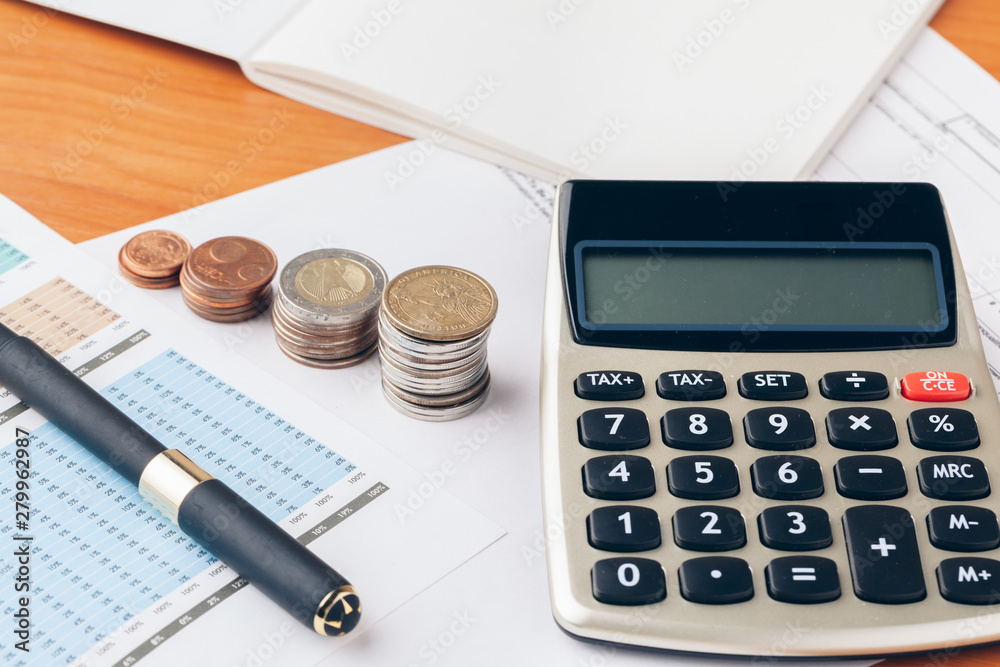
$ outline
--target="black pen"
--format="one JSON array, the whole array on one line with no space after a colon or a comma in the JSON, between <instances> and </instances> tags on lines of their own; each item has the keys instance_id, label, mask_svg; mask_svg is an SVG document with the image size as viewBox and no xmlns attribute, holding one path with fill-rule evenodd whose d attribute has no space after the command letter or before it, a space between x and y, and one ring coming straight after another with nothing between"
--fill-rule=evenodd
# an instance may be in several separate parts
<instances>
[{"instance_id":1,"label":"black pen","mask_svg":"<svg viewBox=\"0 0 1000 667\"><path fill-rule=\"evenodd\" d=\"M178 450L168 449L30 339L20 336L0 323L0 384L132 483L144 499L179 526L181 530L306 625L322 635L336 636L351 631L360 620L360 600L347 580L218 479L214 478Z\"/></svg>"}]
</instances>

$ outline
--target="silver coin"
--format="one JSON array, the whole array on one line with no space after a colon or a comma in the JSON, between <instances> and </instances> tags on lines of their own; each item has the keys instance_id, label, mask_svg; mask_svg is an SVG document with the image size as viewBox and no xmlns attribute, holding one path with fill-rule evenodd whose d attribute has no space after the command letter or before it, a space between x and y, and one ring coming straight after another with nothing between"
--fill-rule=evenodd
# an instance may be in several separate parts
<instances>
[{"instance_id":1,"label":"silver coin","mask_svg":"<svg viewBox=\"0 0 1000 667\"><path fill-rule=\"evenodd\" d=\"M379 312L379 329L395 346L418 353L424 353L431 351L437 354L444 354L457 353L480 344L484 344L489 334L489 328L472 337L449 342L441 342L427 341L411 337L395 328L387 319L383 311Z\"/></svg>"},{"instance_id":2,"label":"silver coin","mask_svg":"<svg viewBox=\"0 0 1000 667\"><path fill-rule=\"evenodd\" d=\"M383 380L390 382L397 387L408 392L419 395L437 397L461 392L479 380L487 372L488 368L483 366L476 374L471 376L467 382L457 383L444 381L437 383L414 382L410 379L393 376L392 373L383 371Z\"/></svg>"},{"instance_id":3,"label":"silver coin","mask_svg":"<svg viewBox=\"0 0 1000 667\"><path fill-rule=\"evenodd\" d=\"M300 255L287 264L282 271L278 283L281 303L298 319L321 324L338 325L349 325L377 312L387 280L384 269L370 257L354 251L343 249L322 249Z\"/></svg>"},{"instance_id":4,"label":"silver coin","mask_svg":"<svg viewBox=\"0 0 1000 667\"><path fill-rule=\"evenodd\" d=\"M414 371L439 371L452 370L463 367L472 361L486 355L487 347L482 347L471 355L444 362L436 360L429 364L426 360L416 361L414 357L399 353L399 351L386 344L380 338L380 353L388 357L398 366L405 367Z\"/></svg>"},{"instance_id":5,"label":"silver coin","mask_svg":"<svg viewBox=\"0 0 1000 667\"><path fill-rule=\"evenodd\" d=\"M478 409L485 401L489 393L490 384L488 383L478 395L467 401L450 407L432 407L413 404L398 397L383 383L383 392L390 404L400 412L410 417L426 421L450 421L464 417Z\"/></svg>"},{"instance_id":6,"label":"silver coin","mask_svg":"<svg viewBox=\"0 0 1000 667\"><path fill-rule=\"evenodd\" d=\"M403 390L390 383L384 383L383 387L393 393L402 400L417 405L427 407L452 407L468 401L480 393L490 381L490 375L488 371L475 384L460 392L438 396L429 396L417 394Z\"/></svg>"}]
</instances>

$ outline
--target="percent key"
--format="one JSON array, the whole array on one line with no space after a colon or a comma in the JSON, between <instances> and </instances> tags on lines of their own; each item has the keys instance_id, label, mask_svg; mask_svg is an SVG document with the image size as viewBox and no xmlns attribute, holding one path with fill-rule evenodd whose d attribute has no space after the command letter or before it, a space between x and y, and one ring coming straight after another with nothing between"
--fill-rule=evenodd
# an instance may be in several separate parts
<instances>
[{"instance_id":1,"label":"percent key","mask_svg":"<svg viewBox=\"0 0 1000 667\"><path fill-rule=\"evenodd\" d=\"M907 421L911 441L916 447L927 450L948 452L969 450L978 447L980 442L978 426L972 413L958 408L927 408L913 411Z\"/></svg>"}]
</instances>

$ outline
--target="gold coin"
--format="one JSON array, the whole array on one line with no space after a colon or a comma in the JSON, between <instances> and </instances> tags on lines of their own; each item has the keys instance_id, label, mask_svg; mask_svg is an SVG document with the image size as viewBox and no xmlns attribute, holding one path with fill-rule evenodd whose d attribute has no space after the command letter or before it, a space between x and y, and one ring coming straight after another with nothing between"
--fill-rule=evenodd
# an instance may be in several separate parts
<instances>
[{"instance_id":1,"label":"gold coin","mask_svg":"<svg viewBox=\"0 0 1000 667\"><path fill-rule=\"evenodd\" d=\"M370 293L374 285L372 274L359 264L348 259L336 258L321 258L308 263L299 270L295 277L295 287L299 294L312 302L322 306L344 306L359 302Z\"/></svg>"},{"instance_id":2,"label":"gold coin","mask_svg":"<svg viewBox=\"0 0 1000 667\"><path fill-rule=\"evenodd\" d=\"M393 326L408 335L425 340L438 341L460 340L481 333L491 325L497 313L498 301L496 293L486 281L472 272L449 266L424 266L404 272L390 282L383 295L383 307L386 317Z\"/></svg>"}]
</instances>

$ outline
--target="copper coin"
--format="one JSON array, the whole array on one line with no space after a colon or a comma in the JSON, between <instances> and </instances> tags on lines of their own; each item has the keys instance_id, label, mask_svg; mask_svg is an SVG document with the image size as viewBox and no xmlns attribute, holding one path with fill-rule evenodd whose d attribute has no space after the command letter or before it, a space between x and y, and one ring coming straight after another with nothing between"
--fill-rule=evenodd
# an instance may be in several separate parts
<instances>
[{"instance_id":1,"label":"copper coin","mask_svg":"<svg viewBox=\"0 0 1000 667\"><path fill-rule=\"evenodd\" d=\"M173 287L179 285L179 278L175 275L162 278L147 278L133 273L120 263L119 266L119 272L122 277L129 282L139 287L146 289L160 289Z\"/></svg>"},{"instance_id":2,"label":"copper coin","mask_svg":"<svg viewBox=\"0 0 1000 667\"><path fill-rule=\"evenodd\" d=\"M277 260L273 251L265 245L253 239L235 236L228 236L211 240L199 246L192 251L184 265L184 269L194 288L204 296L223 298L231 297L235 293L253 293L270 284L277 272Z\"/></svg>"},{"instance_id":3,"label":"copper coin","mask_svg":"<svg viewBox=\"0 0 1000 667\"><path fill-rule=\"evenodd\" d=\"M179 283L184 291L184 295L192 301L205 307L230 307L234 308L249 305L256 301L259 297L259 292L239 293L227 298L218 298L206 295L190 283L191 279L184 270L179 275Z\"/></svg>"},{"instance_id":4,"label":"copper coin","mask_svg":"<svg viewBox=\"0 0 1000 667\"><path fill-rule=\"evenodd\" d=\"M119 257L121 264L134 274L148 278L157 278L170 276L179 272L191 249L189 242L179 234L164 230L153 230L138 234L127 242L122 248Z\"/></svg>"}]
</instances>

